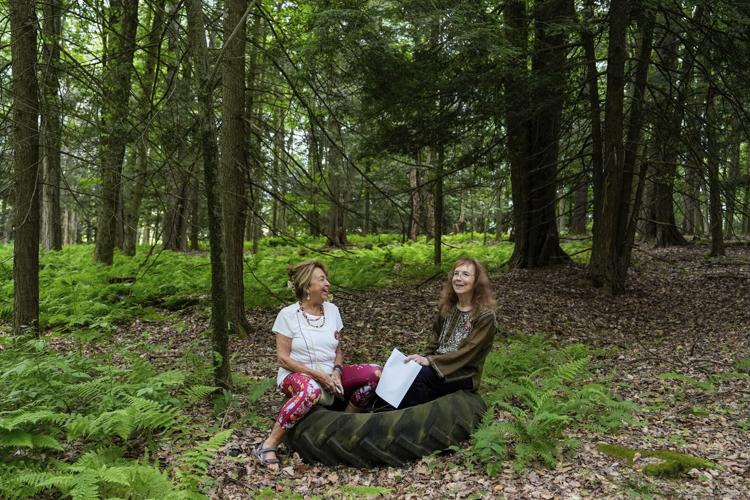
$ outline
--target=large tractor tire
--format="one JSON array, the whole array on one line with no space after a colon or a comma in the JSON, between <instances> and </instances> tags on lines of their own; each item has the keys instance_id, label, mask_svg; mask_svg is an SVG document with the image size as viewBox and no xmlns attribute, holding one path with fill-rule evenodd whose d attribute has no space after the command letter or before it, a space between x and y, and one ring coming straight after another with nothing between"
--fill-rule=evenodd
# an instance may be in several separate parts
<instances>
[{"instance_id":1,"label":"large tractor tire","mask_svg":"<svg viewBox=\"0 0 750 500\"><path fill-rule=\"evenodd\" d=\"M293 428L287 436L287 444L307 462L321 462L327 465L345 464L358 467L368 467L382 465L399 466L435 451L443 450L468 438L471 432L481 419L487 406L479 395L465 391L459 391L430 402L405 409L374 413L349 414L315 406L308 415Z\"/></svg>"}]
</instances>

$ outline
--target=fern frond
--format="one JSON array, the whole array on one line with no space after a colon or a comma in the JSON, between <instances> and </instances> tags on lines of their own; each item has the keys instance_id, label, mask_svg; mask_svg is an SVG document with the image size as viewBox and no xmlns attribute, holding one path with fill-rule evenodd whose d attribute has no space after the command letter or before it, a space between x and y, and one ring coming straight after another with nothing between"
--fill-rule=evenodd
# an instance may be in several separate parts
<instances>
[{"instance_id":1,"label":"fern frond","mask_svg":"<svg viewBox=\"0 0 750 500\"><path fill-rule=\"evenodd\" d=\"M556 376L567 382L572 382L582 376L586 370L590 361L590 356L585 356L581 358L574 359L562 364L558 365L556 369Z\"/></svg>"},{"instance_id":2,"label":"fern frond","mask_svg":"<svg viewBox=\"0 0 750 500\"><path fill-rule=\"evenodd\" d=\"M89 451L81 455L71 467L74 470L80 471L88 469L97 469L118 463L122 458L124 453L123 449L117 446L108 446L110 447L99 448L95 450Z\"/></svg>"},{"instance_id":3,"label":"fern frond","mask_svg":"<svg viewBox=\"0 0 750 500\"><path fill-rule=\"evenodd\" d=\"M184 390L183 394L183 398L187 404L194 404L205 399L210 395L221 389L215 386L199 385L193 385Z\"/></svg>"},{"instance_id":4,"label":"fern frond","mask_svg":"<svg viewBox=\"0 0 750 500\"><path fill-rule=\"evenodd\" d=\"M182 485L189 490L195 490L206 474L209 465L213 460L218 449L228 441L233 433L233 429L227 429L216 434L206 441L197 445L183 454L178 461L180 465L177 470L176 475Z\"/></svg>"},{"instance_id":5,"label":"fern frond","mask_svg":"<svg viewBox=\"0 0 750 500\"><path fill-rule=\"evenodd\" d=\"M66 418L66 415L49 410L30 411L20 410L15 412L11 415L0 418L0 430L3 429L9 431L13 430L24 425L34 424L41 422L47 422L58 423Z\"/></svg>"},{"instance_id":6,"label":"fern frond","mask_svg":"<svg viewBox=\"0 0 750 500\"><path fill-rule=\"evenodd\" d=\"M59 451L64 451L58 440L51 436L43 434L37 434L30 432L17 430L7 431L0 430L0 448L19 448L42 449L49 449Z\"/></svg>"},{"instance_id":7,"label":"fern frond","mask_svg":"<svg viewBox=\"0 0 750 500\"><path fill-rule=\"evenodd\" d=\"M150 432L159 429L167 430L181 423L180 410L169 405L141 398L131 397L128 407L102 413L96 417L88 416L77 416L69 422L67 428L69 436L74 437L82 436L97 437L116 435L123 439L128 439L135 431Z\"/></svg>"}]
</instances>

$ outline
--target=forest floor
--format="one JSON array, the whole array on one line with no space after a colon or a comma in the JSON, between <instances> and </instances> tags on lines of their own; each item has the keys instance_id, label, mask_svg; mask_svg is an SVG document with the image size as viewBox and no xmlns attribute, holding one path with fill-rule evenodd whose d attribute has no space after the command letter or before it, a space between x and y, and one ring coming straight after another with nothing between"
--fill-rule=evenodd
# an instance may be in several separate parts
<instances>
[{"instance_id":1,"label":"forest floor","mask_svg":"<svg viewBox=\"0 0 750 500\"><path fill-rule=\"evenodd\" d=\"M471 467L460 453L427 458L403 468L362 469L305 464L295 454L285 456L280 474L272 474L253 460L250 450L263 439L284 397L272 390L257 402L255 410L268 425L240 428L209 470L215 481L211 493L217 498L243 498L274 495L338 497L347 491L342 485L370 486L388 496L407 498L462 497L555 498L652 496L750 498L750 382L746 379L721 378L722 373L736 372L735 361L750 357L750 246L729 246L726 258L708 259L706 246L657 250L647 247L636 250L625 296L611 297L590 285L584 266L573 264L542 270L519 270L491 276L498 301L498 321L503 328L513 333L548 334L558 343L580 342L602 350L596 365L597 373L611 377L614 392L640 406L639 425L628 426L613 434L577 433L582 447L562 457L555 469L532 467L518 475L510 465L492 478L479 466ZM420 285L362 292L337 291L335 299L345 322L344 348L348 360L384 362L393 346L408 352L419 352L427 337L441 283L433 281ZM628 466L595 450L598 443L619 444L634 448L675 450L719 463L719 470L693 470L679 480L656 479L641 472L644 460ZM255 378L275 377L275 343L270 330L276 311L252 310L249 315L258 332L253 339L232 339L234 369ZM205 329L205 319L194 314L188 332Z\"/></svg>"}]
</instances>

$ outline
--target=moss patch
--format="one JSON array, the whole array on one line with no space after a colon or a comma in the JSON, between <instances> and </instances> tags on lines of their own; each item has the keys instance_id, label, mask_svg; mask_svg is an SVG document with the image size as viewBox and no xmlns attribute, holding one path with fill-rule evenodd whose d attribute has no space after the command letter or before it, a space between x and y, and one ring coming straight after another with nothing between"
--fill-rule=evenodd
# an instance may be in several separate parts
<instances>
[{"instance_id":1,"label":"moss patch","mask_svg":"<svg viewBox=\"0 0 750 500\"><path fill-rule=\"evenodd\" d=\"M645 473L652 476L673 478L682 476L691 469L716 469L720 467L714 462L690 455L672 451L664 450L654 450L634 449L616 445L604 444L598 444L597 450L607 455L620 460L629 464L633 464L637 453L640 457L656 458L662 460L661 462L647 465L642 469Z\"/></svg>"}]
</instances>

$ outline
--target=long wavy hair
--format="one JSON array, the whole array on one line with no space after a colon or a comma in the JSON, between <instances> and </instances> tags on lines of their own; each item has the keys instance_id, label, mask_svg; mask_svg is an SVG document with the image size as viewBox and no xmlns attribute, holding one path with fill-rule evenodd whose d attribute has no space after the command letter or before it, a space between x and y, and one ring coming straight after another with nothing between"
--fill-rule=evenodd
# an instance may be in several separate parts
<instances>
[{"instance_id":1,"label":"long wavy hair","mask_svg":"<svg viewBox=\"0 0 750 500\"><path fill-rule=\"evenodd\" d=\"M467 264L471 264L474 268L475 272L475 277L472 300L472 317L476 317L482 310L495 308L495 299L493 295L488 274L483 264L474 258L466 257L460 257L454 263L441 291L439 301L439 310L442 317L447 317L458 303L458 297L453 288L452 283L453 273L457 267Z\"/></svg>"}]
</instances>

